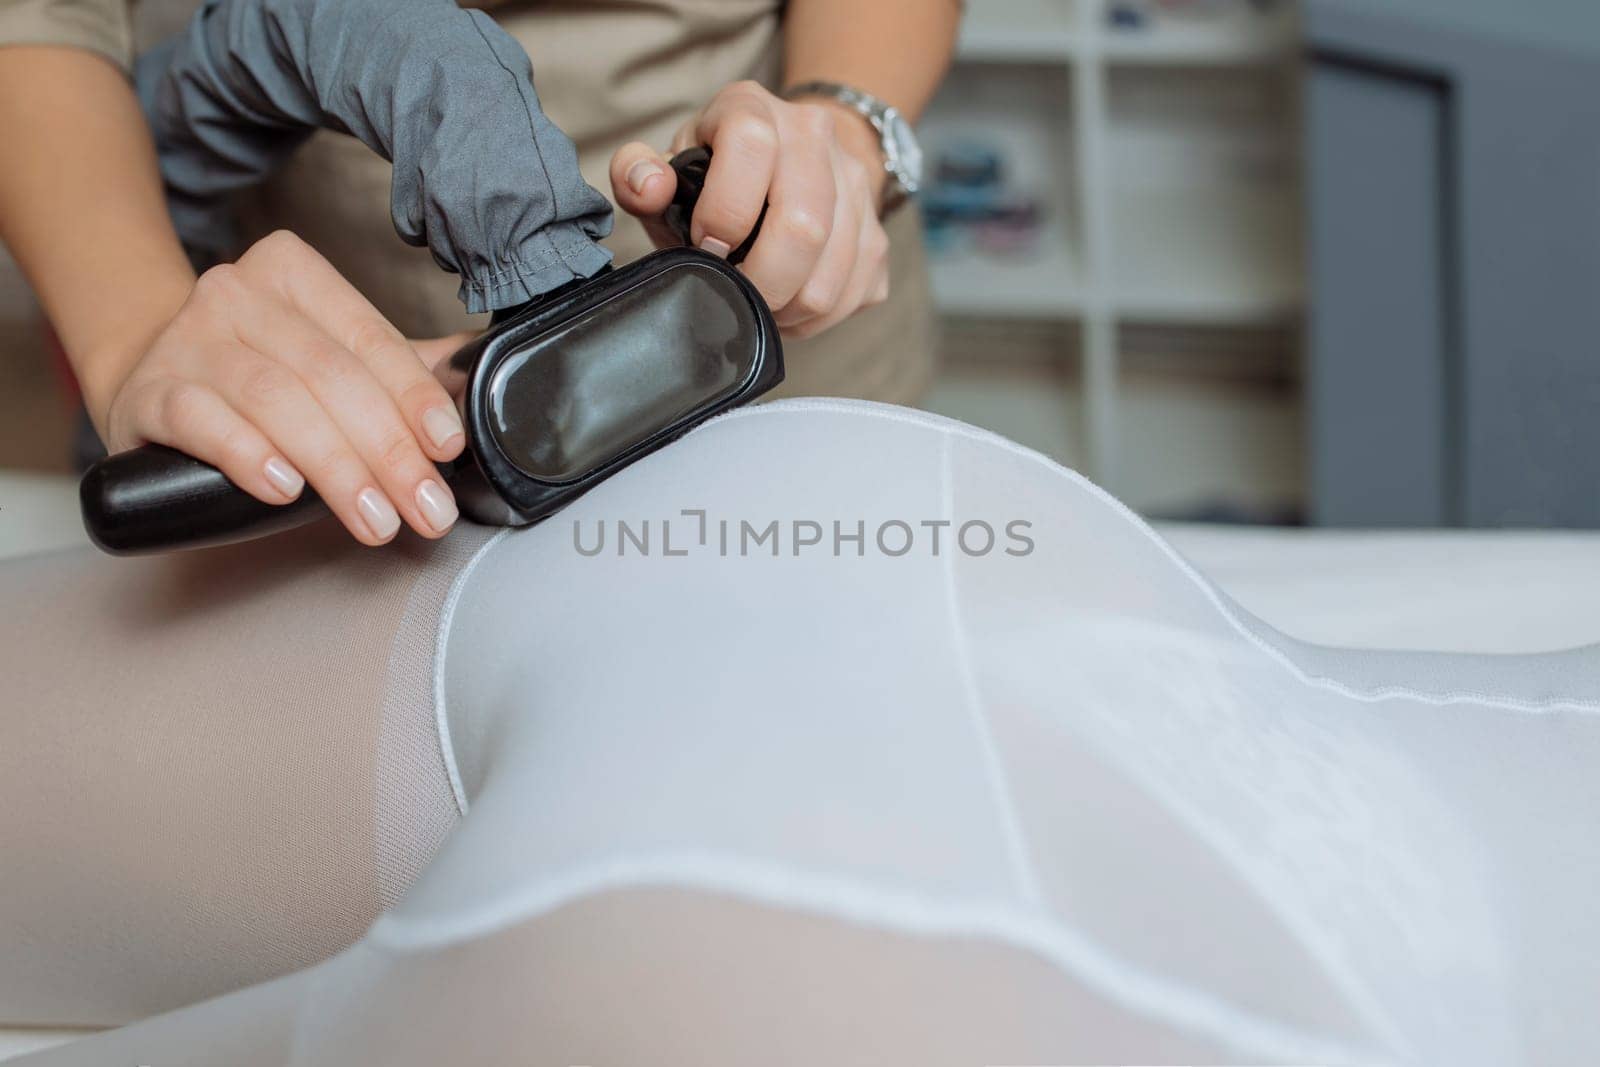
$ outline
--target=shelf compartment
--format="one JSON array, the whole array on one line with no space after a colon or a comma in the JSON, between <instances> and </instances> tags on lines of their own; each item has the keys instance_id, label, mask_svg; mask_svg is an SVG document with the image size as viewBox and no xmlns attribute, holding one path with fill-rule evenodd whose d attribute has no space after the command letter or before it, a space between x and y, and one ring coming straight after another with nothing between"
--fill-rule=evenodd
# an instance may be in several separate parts
<instances>
[{"instance_id":1,"label":"shelf compartment","mask_svg":"<svg viewBox=\"0 0 1600 1067\"><path fill-rule=\"evenodd\" d=\"M1299 515L1304 497L1301 413L1293 395L1271 387L1249 387L1197 377L1124 374L1119 387L1118 449L1119 497L1142 514L1167 518L1216 518L1226 515L1236 520L1279 521Z\"/></svg>"},{"instance_id":2,"label":"shelf compartment","mask_svg":"<svg viewBox=\"0 0 1600 1067\"><path fill-rule=\"evenodd\" d=\"M1108 27L1101 36L1101 52L1109 62L1131 65L1220 65L1269 63L1294 56L1300 34L1294 11L1289 4L1279 4L1275 10L1260 14L1239 3L1208 14L1157 14L1145 28Z\"/></svg>"},{"instance_id":3,"label":"shelf compartment","mask_svg":"<svg viewBox=\"0 0 1600 1067\"><path fill-rule=\"evenodd\" d=\"M1300 414L1293 389L1279 382L1248 383L1207 373L1150 373L1125 368L1119 377L1117 430L1119 498L1141 512L1172 517L1227 512L1241 518L1274 518L1297 513L1303 498ZM1070 336L1028 332L1025 342L1016 330L997 336L991 324L958 324L947 332L941 376L923 405L930 410L992 429L1089 475L1085 396L1076 350ZM1135 348L1133 363L1145 363Z\"/></svg>"},{"instance_id":4,"label":"shelf compartment","mask_svg":"<svg viewBox=\"0 0 1600 1067\"><path fill-rule=\"evenodd\" d=\"M1298 46L1299 25L1292 7L1286 3L1267 13L1257 13L1240 4L1206 14L1157 14L1142 28L1088 26L1086 11L1070 0L986 0L970 7L960 26L956 53L961 60L987 62L1066 62L1099 55L1106 63L1135 66L1251 65L1278 62L1294 55Z\"/></svg>"},{"instance_id":5,"label":"shelf compartment","mask_svg":"<svg viewBox=\"0 0 1600 1067\"><path fill-rule=\"evenodd\" d=\"M1027 318L1075 318L1082 305L1083 284L1079 238L1075 224L1076 167L1072 148L1071 79L1065 67L1038 65L964 66L953 71L928 111L920 129L931 174L944 150L974 143L1002 158L1006 193L1038 201L1042 212L1041 228L1031 250L1001 255L967 247L931 250L929 260L936 300L941 310L958 315L997 315Z\"/></svg>"},{"instance_id":6,"label":"shelf compartment","mask_svg":"<svg viewBox=\"0 0 1600 1067\"><path fill-rule=\"evenodd\" d=\"M1081 311L1083 303L1082 275L1065 236L1049 225L1041 236L1040 255L1028 258L1004 259L973 251L942 253L930 256L930 270L936 305L941 312L952 315L1074 319Z\"/></svg>"},{"instance_id":7,"label":"shelf compartment","mask_svg":"<svg viewBox=\"0 0 1600 1067\"><path fill-rule=\"evenodd\" d=\"M1280 322L1296 316L1304 299L1296 195L1289 189L1263 187L1255 189L1202 189L1183 191L1124 190L1113 196L1114 270L1112 305L1119 317L1135 321L1210 324Z\"/></svg>"},{"instance_id":8,"label":"shelf compartment","mask_svg":"<svg viewBox=\"0 0 1600 1067\"><path fill-rule=\"evenodd\" d=\"M1236 69L1116 71L1110 81L1108 141L1111 273L1108 286L1111 306L1120 318L1155 323L1274 324L1296 316L1304 297L1298 142L1285 101L1284 74Z\"/></svg>"},{"instance_id":9,"label":"shelf compartment","mask_svg":"<svg viewBox=\"0 0 1600 1067\"><path fill-rule=\"evenodd\" d=\"M979 4L970 5L962 21L957 46L957 55L964 60L994 62L1017 61L1021 62L1064 61L1076 54L1082 45L1078 6L1073 0L984 0Z\"/></svg>"}]
</instances>

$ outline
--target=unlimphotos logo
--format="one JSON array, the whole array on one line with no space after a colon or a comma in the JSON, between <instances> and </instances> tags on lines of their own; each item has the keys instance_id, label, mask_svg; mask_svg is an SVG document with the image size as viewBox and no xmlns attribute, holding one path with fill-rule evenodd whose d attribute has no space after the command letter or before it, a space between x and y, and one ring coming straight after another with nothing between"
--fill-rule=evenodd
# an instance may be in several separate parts
<instances>
[{"instance_id":1,"label":"unlimphotos logo","mask_svg":"<svg viewBox=\"0 0 1600 1067\"><path fill-rule=\"evenodd\" d=\"M786 519L712 518L705 509L683 509L677 517L633 520L572 520L572 543L578 554L587 557L611 556L674 557L713 553L721 557L766 557L820 555L865 557L871 554L897 559L917 552L937 557L950 552L976 558L996 554L1014 557L1028 557L1035 549L1030 520L889 519L870 523L865 519Z\"/></svg>"}]
</instances>

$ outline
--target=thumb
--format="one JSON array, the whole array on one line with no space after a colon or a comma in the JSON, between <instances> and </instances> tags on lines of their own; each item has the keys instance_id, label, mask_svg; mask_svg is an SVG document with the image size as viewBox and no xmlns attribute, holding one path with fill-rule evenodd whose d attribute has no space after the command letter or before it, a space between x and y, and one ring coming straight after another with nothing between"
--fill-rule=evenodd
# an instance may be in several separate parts
<instances>
[{"instance_id":1,"label":"thumb","mask_svg":"<svg viewBox=\"0 0 1600 1067\"><path fill-rule=\"evenodd\" d=\"M676 176L663 156L642 142L631 142L618 149L611 159L610 176L615 201L621 209L645 222L647 229L657 244L673 244L678 242L662 227L652 225L671 202L676 189Z\"/></svg>"}]
</instances>

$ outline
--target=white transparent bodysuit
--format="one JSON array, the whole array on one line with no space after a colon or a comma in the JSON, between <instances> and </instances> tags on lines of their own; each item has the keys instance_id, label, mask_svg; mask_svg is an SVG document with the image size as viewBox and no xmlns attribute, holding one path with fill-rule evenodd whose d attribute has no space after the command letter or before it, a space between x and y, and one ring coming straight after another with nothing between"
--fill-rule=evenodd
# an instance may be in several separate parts
<instances>
[{"instance_id":1,"label":"white transparent bodysuit","mask_svg":"<svg viewBox=\"0 0 1600 1067\"><path fill-rule=\"evenodd\" d=\"M363 552L329 530L164 560L124 561L74 554L5 565L0 651L10 697L0 734L0 1023L120 1027L36 1055L37 1064L844 1063L1171 1062L1590 1063L1600 1055L1600 649L1505 657L1367 653L1296 644L1229 604L1135 517L1077 476L996 437L931 416L865 404L798 400L726 416L629 470L543 526Z\"/></svg>"}]
</instances>

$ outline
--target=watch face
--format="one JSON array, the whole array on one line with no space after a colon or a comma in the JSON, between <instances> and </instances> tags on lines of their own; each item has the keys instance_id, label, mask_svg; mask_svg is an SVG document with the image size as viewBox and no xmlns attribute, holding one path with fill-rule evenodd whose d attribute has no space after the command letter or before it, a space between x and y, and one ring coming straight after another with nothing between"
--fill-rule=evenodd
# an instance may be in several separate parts
<instances>
[{"instance_id":1,"label":"watch face","mask_svg":"<svg viewBox=\"0 0 1600 1067\"><path fill-rule=\"evenodd\" d=\"M897 176L908 193L916 191L921 183L923 164L922 152L910 124L896 112L890 115L887 124L887 132L893 145Z\"/></svg>"}]
</instances>

